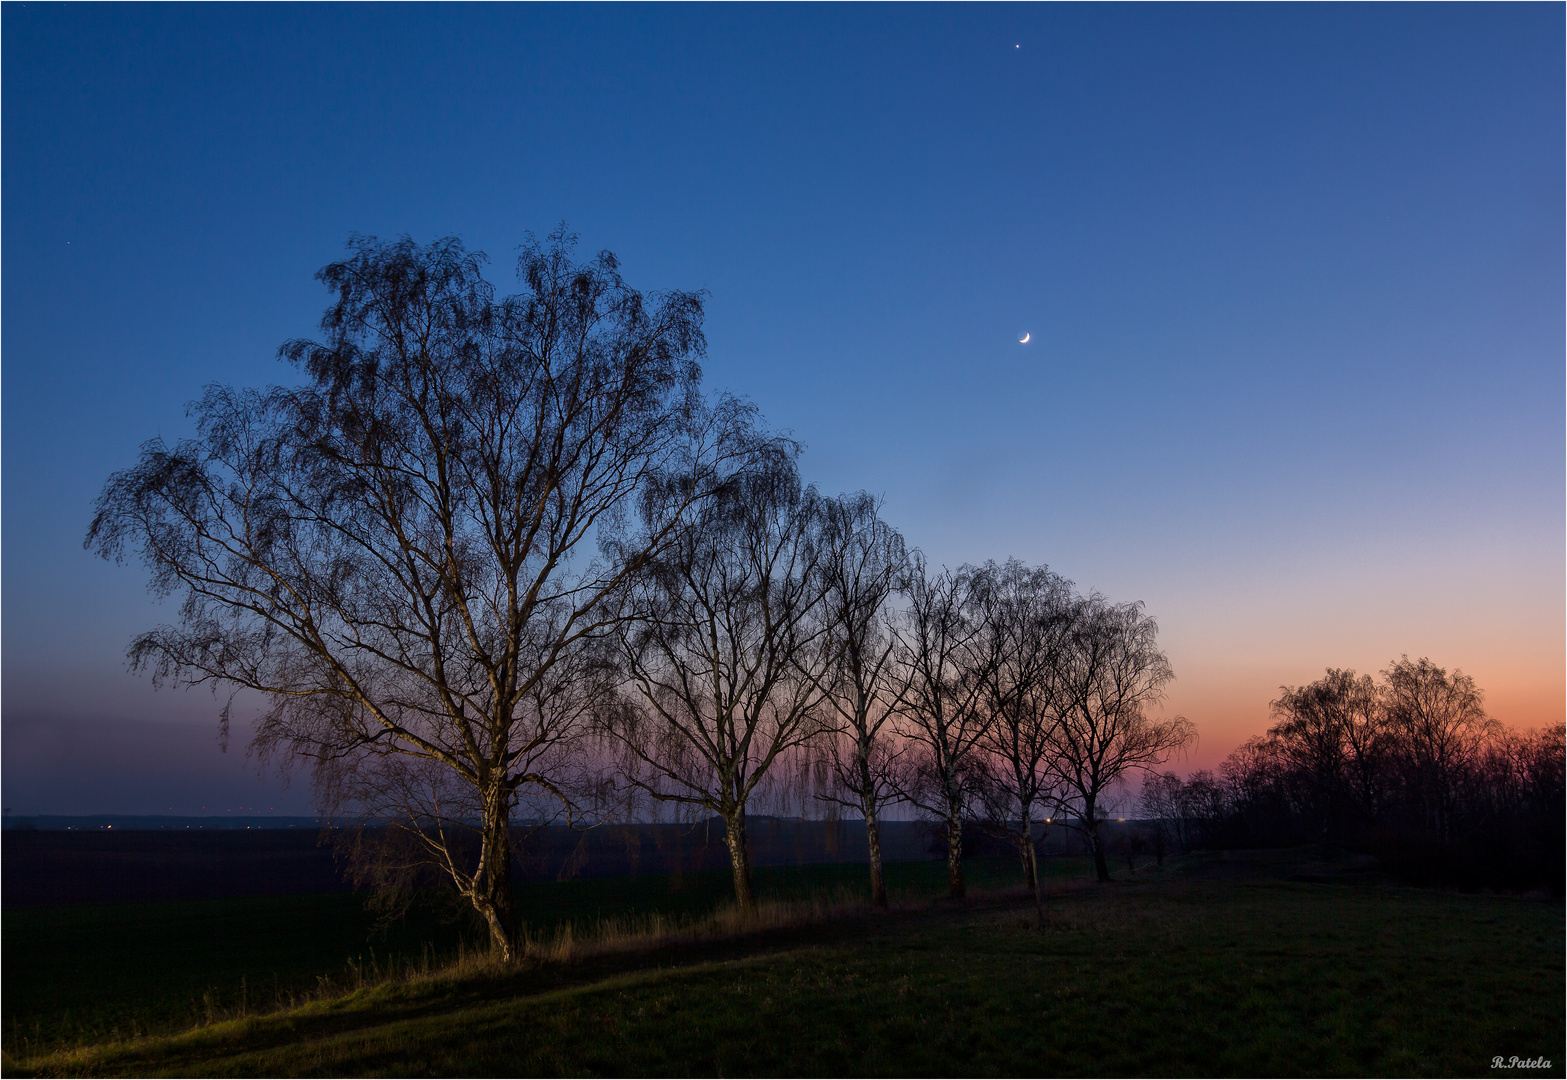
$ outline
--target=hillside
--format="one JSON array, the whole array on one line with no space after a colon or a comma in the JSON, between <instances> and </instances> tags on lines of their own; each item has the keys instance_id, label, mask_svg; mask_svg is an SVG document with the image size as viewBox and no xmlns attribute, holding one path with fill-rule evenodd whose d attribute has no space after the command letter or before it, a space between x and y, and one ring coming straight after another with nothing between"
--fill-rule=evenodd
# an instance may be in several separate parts
<instances>
[{"instance_id":1,"label":"hillside","mask_svg":"<svg viewBox=\"0 0 1567 1080\"><path fill-rule=\"evenodd\" d=\"M1306 869L1315 882L1287 880L1300 869L1274 856L1260 861L1195 859L1162 874L1143 867L1134 882L1103 888L1070 881L1052 884L1046 928L1036 926L1031 904L1003 888L965 905L906 901L889 916L848 909L748 934L565 950L513 970L420 975L266 1015L235 1019L174 1036L102 1045L29 1060L8 1037L7 1075L974 1075L1471 1075L1487 1071L1495 1055L1550 1059L1542 1074L1563 1075L1563 943L1561 902L1537 898L1463 895L1389 887L1350 865L1343 884L1322 864Z\"/></svg>"}]
</instances>

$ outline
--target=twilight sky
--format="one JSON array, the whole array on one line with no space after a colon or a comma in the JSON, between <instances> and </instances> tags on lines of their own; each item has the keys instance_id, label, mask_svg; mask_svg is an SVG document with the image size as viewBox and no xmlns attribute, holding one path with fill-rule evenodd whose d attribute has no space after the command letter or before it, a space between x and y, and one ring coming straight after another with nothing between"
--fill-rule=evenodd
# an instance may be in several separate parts
<instances>
[{"instance_id":1,"label":"twilight sky","mask_svg":"<svg viewBox=\"0 0 1567 1080\"><path fill-rule=\"evenodd\" d=\"M188 433L183 407L207 383L295 382L274 351L285 338L311 335L329 297L311 277L356 233L430 240L450 233L489 253L504 292L522 234L570 222L583 254L609 247L636 288L708 288L708 385L745 393L808 446L804 470L828 492L864 488L885 496L886 516L938 563L1020 556L1122 600L1146 600L1179 678L1166 706L1196 720L1202 743L1180 770L1212 765L1265 725L1276 687L1315 679L1328 665L1375 672L1403 652L1474 674L1494 715L1523 728L1564 718L1563 9L1560 5L1226 6L55 6L16 2L0 10L3 35L3 801L17 813L309 811L308 785L259 774L238 745L219 753L212 696L153 688L123 664L130 636L174 615L146 596L144 569L102 563L81 550L93 497L145 438Z\"/></svg>"}]
</instances>

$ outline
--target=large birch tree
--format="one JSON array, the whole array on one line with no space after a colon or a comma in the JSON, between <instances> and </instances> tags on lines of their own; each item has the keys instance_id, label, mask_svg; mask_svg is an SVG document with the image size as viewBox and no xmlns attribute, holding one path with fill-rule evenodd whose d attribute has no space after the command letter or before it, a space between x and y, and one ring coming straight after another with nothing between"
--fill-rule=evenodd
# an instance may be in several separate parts
<instances>
[{"instance_id":1,"label":"large birch tree","mask_svg":"<svg viewBox=\"0 0 1567 1080\"><path fill-rule=\"evenodd\" d=\"M472 905L502 958L515 953L510 827L521 798L572 807L572 762L580 763L580 722L595 683L591 644L612 629L603 601L678 534L746 440L750 412L729 402L709 409L698 394L703 297L686 291L647 296L625 285L612 254L574 263L573 238L561 229L520 249L518 295L498 299L483 274L485 259L451 238L428 245L355 238L346 257L317 275L336 298L321 322L322 339L289 341L279 353L309 376L304 385L253 391L214 386L192 408L197 434L172 446L158 438L144 445L137 464L109 478L86 542L104 557L140 556L158 594L179 597L178 620L137 637L130 659L159 678L256 692L266 704L256 726L255 749L313 765L326 812L388 815Z\"/></svg>"}]
</instances>

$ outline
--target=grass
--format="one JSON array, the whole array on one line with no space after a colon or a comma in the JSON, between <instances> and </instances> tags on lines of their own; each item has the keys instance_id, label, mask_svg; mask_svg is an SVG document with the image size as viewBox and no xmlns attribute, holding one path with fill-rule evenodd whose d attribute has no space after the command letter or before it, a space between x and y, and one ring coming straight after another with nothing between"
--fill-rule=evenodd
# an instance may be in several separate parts
<instances>
[{"instance_id":1,"label":"grass","mask_svg":"<svg viewBox=\"0 0 1567 1080\"><path fill-rule=\"evenodd\" d=\"M303 895L5 910L3 1044L25 1054L175 1030L241 1013L263 1012L310 997L357 988L389 971L446 966L486 940L481 929L449 909L416 906L405 919L382 927L363 897L346 894ZM559 883L517 883L516 903L527 933L535 942L552 943L563 935L582 943L607 924L621 935L646 927L653 919L670 928L700 921L721 908L733 894L729 873L718 871L579 880ZM868 894L865 869L856 865L757 868L753 876L761 899L776 902ZM944 865L929 862L888 864L891 896L904 903L933 898L944 889ZM975 888L986 889L1015 880L1017 871L1006 862L975 861L968 870ZM1086 873L1082 860L1060 860L1051 865L1057 877Z\"/></svg>"},{"instance_id":2,"label":"grass","mask_svg":"<svg viewBox=\"0 0 1567 1080\"><path fill-rule=\"evenodd\" d=\"M84 905L51 909L9 909L4 914L4 1034L7 1047L45 1048L189 1026L237 1011L261 1010L353 979L354 967L372 972L393 958L415 957L429 963L432 946L442 960L459 948L461 930L424 912L378 936L363 899L346 893L167 902Z\"/></svg>"},{"instance_id":3,"label":"grass","mask_svg":"<svg viewBox=\"0 0 1567 1080\"><path fill-rule=\"evenodd\" d=\"M1055 883L1046 930L1034 925L1032 904L1012 889L962 905L920 903L930 890L903 884L904 909L885 916L858 910L823 922L778 923L745 936L671 937L639 951L585 951L570 962L536 962L508 971L475 967L371 987L278 1013L212 1024L184 1034L78 1048L22 1060L8 1042L7 1075L797 1075L1151 1075L1472 1075L1489 1073L1492 1057L1549 1057L1548 1075L1563 1074L1563 915L1561 901L1283 880L1273 873L1217 882L1196 859L1191 873L1141 874L1142 881L1105 887ZM813 872L775 882L774 895L805 886ZM1009 868L996 866L992 884L1000 885ZM578 883L615 894L608 883Z\"/></svg>"}]
</instances>

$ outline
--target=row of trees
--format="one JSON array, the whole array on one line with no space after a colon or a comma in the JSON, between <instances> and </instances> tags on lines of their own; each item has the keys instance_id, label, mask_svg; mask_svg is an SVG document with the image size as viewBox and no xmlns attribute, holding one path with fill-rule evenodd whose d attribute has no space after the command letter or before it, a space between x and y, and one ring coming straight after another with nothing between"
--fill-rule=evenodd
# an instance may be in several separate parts
<instances>
[{"instance_id":1,"label":"row of trees","mask_svg":"<svg viewBox=\"0 0 1567 1080\"><path fill-rule=\"evenodd\" d=\"M1300 687L1282 687L1272 706L1274 727L1236 750L1215 772L1198 771L1184 781L1166 772L1143 785L1142 813L1160 822L1167 839L1179 846L1251 847L1309 843L1374 852L1392 868L1421 881L1500 886L1561 885L1567 828L1564 818L1564 727L1520 733L1504 728L1484 711L1482 693L1470 676L1405 656L1382 671L1380 680L1348 670L1329 669L1321 679Z\"/></svg>"},{"instance_id":2,"label":"row of trees","mask_svg":"<svg viewBox=\"0 0 1567 1080\"><path fill-rule=\"evenodd\" d=\"M934 571L878 516L875 501L863 493L831 500L801 485L788 460L775 459L715 497L704 520L639 574L620 611L614 654L603 663L613 703L592 735L593 752L614 757L615 775L655 800L694 805L724 818L739 904L753 904L745 839L746 806L770 775L784 783L808 782L814 797L837 804L865 820L873 898L886 905L877 822L890 802L912 805L945 825L950 895L963 896L963 825L978 818L1014 842L1035 888L1035 821L1064 813L1085 831L1102 877L1108 877L1098 826L1105 793L1128 773L1164 762L1192 739L1190 723L1148 716L1173 674L1155 644L1156 625L1138 606L1079 594L1057 574L1017 562Z\"/></svg>"},{"instance_id":3,"label":"row of trees","mask_svg":"<svg viewBox=\"0 0 1567 1080\"><path fill-rule=\"evenodd\" d=\"M483 276L484 259L451 239L428 246L361 238L318 276L335 295L319 341L289 341L279 352L309 375L305 385L252 392L213 386L192 408L197 435L172 446L155 439L101 493L86 543L105 558L140 557L156 591L180 598L178 621L137 637L130 657L159 679L259 695L254 749L266 758L309 763L323 811L388 822L405 842L379 864L383 875L436 866L484 921L501 956L516 948L510 852L518 821L602 821L644 798L722 815L740 904L753 904L745 839L746 807L767 782L815 774L817 796L852 806L866 821L875 898L885 904L875 823L888 800L906 800L946 823L952 894L962 895L962 824L977 815L1013 837L1033 874L1033 819L1065 813L1089 834L1101 878L1108 872L1096 828L1106 791L1126 774L1159 765L1193 738L1189 722L1149 716L1172 675L1142 607L1083 594L1051 571L1015 562L937 571L909 552L866 494L826 499L798 477L798 445L765 429L747 402L700 393L702 295L677 292L647 296L626 286L610 253L579 265L564 229L520 250L520 294L498 298Z\"/></svg>"}]
</instances>

